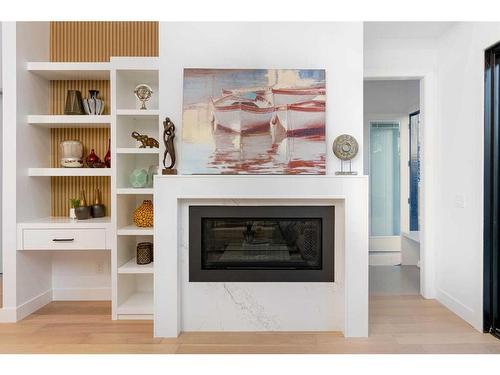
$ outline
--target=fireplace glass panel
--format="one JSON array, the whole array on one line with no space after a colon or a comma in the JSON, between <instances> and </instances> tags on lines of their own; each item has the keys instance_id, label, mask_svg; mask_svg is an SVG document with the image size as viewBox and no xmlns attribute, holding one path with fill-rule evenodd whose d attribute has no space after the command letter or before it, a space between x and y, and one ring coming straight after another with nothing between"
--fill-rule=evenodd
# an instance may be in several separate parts
<instances>
[{"instance_id":1,"label":"fireplace glass panel","mask_svg":"<svg viewBox=\"0 0 500 375\"><path fill-rule=\"evenodd\" d=\"M322 218L287 218L283 219L275 218L202 218L202 269L290 269L317 270L322 268Z\"/></svg>"}]
</instances>

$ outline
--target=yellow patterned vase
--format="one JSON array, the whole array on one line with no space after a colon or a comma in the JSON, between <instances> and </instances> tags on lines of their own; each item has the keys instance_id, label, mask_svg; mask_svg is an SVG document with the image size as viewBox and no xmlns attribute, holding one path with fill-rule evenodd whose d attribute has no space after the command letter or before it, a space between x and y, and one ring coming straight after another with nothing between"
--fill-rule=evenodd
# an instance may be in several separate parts
<instances>
[{"instance_id":1,"label":"yellow patterned vase","mask_svg":"<svg viewBox=\"0 0 500 375\"><path fill-rule=\"evenodd\" d=\"M151 200L144 200L142 204L134 211L133 220L135 224L139 227L153 227L154 218L153 211L153 205Z\"/></svg>"}]
</instances>

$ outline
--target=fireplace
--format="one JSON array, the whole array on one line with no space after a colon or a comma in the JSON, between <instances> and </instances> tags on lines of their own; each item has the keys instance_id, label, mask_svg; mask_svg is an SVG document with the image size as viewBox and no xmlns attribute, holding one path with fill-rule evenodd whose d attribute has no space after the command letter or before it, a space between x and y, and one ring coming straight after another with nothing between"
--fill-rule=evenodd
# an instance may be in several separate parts
<instances>
[{"instance_id":1,"label":"fireplace","mask_svg":"<svg viewBox=\"0 0 500 375\"><path fill-rule=\"evenodd\" d=\"M334 206L189 206L189 282L334 282Z\"/></svg>"}]
</instances>

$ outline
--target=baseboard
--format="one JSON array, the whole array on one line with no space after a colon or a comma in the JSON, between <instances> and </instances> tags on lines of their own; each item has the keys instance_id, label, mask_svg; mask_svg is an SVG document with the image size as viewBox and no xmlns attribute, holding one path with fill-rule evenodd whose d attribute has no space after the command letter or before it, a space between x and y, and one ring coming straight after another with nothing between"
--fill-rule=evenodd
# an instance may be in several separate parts
<instances>
[{"instance_id":1,"label":"baseboard","mask_svg":"<svg viewBox=\"0 0 500 375\"><path fill-rule=\"evenodd\" d=\"M401 252L397 251L393 252L384 251L380 252L376 251L369 251L369 266L390 266L397 265L401 264Z\"/></svg>"},{"instance_id":2,"label":"baseboard","mask_svg":"<svg viewBox=\"0 0 500 375\"><path fill-rule=\"evenodd\" d=\"M129 314L118 314L117 316L117 320L154 320L154 315L150 314L133 314L135 315Z\"/></svg>"},{"instance_id":3,"label":"baseboard","mask_svg":"<svg viewBox=\"0 0 500 375\"><path fill-rule=\"evenodd\" d=\"M23 319L27 316L31 314L52 301L52 291L50 289L36 296L25 302L17 307L16 312L16 320L18 321Z\"/></svg>"},{"instance_id":4,"label":"baseboard","mask_svg":"<svg viewBox=\"0 0 500 375\"><path fill-rule=\"evenodd\" d=\"M474 310L467 306L462 303L452 296L441 289L438 289L437 292L436 299L454 313L471 325L478 331L482 332L482 322L478 321Z\"/></svg>"},{"instance_id":5,"label":"baseboard","mask_svg":"<svg viewBox=\"0 0 500 375\"><path fill-rule=\"evenodd\" d=\"M57 301L107 301L111 300L111 288L87 288L83 289L79 288L67 288L62 289L52 289L52 300Z\"/></svg>"}]
</instances>

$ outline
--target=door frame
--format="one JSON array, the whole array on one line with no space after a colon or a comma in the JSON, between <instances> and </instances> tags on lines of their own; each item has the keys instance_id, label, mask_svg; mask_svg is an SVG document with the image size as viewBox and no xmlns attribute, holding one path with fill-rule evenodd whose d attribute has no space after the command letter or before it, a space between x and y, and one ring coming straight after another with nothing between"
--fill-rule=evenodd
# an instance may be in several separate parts
<instances>
[{"instance_id":1,"label":"door frame","mask_svg":"<svg viewBox=\"0 0 500 375\"><path fill-rule=\"evenodd\" d=\"M485 51L484 102L484 168L483 172L484 178L483 211L484 218L483 229L483 331L500 338L500 328L495 325L499 314L499 301L494 298L494 294L498 292L500 286L498 282L499 277L497 271L500 261L500 250L500 232L497 228L500 221L500 198L497 193L500 188L500 122L498 118L500 111L499 98L494 96L496 88L493 81L500 78L493 75L494 69L500 59L500 42ZM498 107L494 108L496 100Z\"/></svg>"},{"instance_id":2,"label":"door frame","mask_svg":"<svg viewBox=\"0 0 500 375\"><path fill-rule=\"evenodd\" d=\"M436 298L436 259L437 211L437 206L438 190L435 183L436 170L433 161L436 160L437 119L437 77L433 71L421 71L417 70L399 71L389 68L385 69L366 69L364 73L364 80L420 80L420 121L421 143L421 173L422 205L420 235L420 292L423 297L429 299Z\"/></svg>"}]
</instances>

